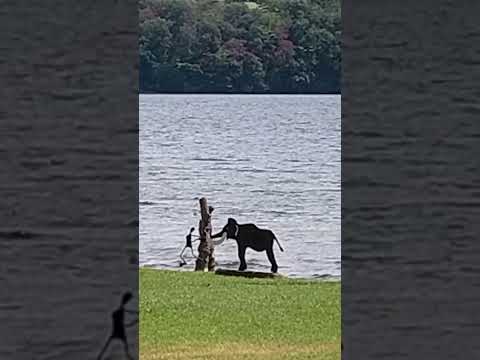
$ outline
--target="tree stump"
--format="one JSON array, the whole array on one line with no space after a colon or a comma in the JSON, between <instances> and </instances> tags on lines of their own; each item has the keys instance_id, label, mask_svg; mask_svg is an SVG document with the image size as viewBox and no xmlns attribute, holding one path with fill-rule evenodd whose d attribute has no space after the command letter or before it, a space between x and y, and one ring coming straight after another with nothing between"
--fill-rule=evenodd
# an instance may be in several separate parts
<instances>
[{"instance_id":1,"label":"tree stump","mask_svg":"<svg viewBox=\"0 0 480 360\"><path fill-rule=\"evenodd\" d=\"M206 198L199 199L201 214L201 219L199 223L199 232L200 242L198 248L198 255L195 267L195 271L204 271L207 266L209 271L214 271L215 267L214 251L214 247L213 242L211 238L212 229L211 222L211 215L208 207Z\"/></svg>"}]
</instances>

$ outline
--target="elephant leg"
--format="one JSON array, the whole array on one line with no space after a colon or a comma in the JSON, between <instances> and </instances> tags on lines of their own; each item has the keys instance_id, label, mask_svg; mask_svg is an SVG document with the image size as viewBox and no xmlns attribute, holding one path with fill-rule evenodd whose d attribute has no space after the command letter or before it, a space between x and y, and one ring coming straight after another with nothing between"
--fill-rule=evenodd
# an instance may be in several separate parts
<instances>
[{"instance_id":1,"label":"elephant leg","mask_svg":"<svg viewBox=\"0 0 480 360\"><path fill-rule=\"evenodd\" d=\"M245 257L246 247L238 245L238 255L240 262L239 271L243 271L247 269L247 265L245 259Z\"/></svg>"},{"instance_id":2,"label":"elephant leg","mask_svg":"<svg viewBox=\"0 0 480 360\"><path fill-rule=\"evenodd\" d=\"M278 266L276 262L272 247L269 248L271 249L267 249L267 256L272 265L271 269L272 273L277 273L278 269Z\"/></svg>"}]
</instances>

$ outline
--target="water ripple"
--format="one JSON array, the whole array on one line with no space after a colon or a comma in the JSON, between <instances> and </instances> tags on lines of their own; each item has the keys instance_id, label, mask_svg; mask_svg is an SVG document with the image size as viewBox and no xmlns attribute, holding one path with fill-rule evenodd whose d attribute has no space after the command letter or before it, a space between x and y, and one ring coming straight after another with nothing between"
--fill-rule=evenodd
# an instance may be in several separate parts
<instances>
[{"instance_id":1,"label":"water ripple","mask_svg":"<svg viewBox=\"0 0 480 360\"><path fill-rule=\"evenodd\" d=\"M228 217L235 217L241 223L251 222L273 230L287 251L283 253L275 248L281 272L292 276L309 277L340 276L340 96L302 96L140 95L140 265L173 269L192 270L192 264L179 268L178 256L184 244L184 237L189 228L198 225L198 196L206 196L216 209L213 221L214 230L220 228ZM230 242L218 248L216 258L221 267L238 268L236 244ZM247 255L248 266L254 270L269 271L269 264L265 254L248 250ZM372 161L367 157L359 157L359 161ZM363 135L377 137L375 133Z\"/></svg>"}]
</instances>

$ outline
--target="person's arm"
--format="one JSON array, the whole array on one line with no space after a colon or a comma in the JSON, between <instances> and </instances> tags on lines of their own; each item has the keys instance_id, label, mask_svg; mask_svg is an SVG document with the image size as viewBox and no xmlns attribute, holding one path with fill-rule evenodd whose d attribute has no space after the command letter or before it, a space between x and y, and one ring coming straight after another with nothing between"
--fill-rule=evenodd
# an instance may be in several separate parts
<instances>
[{"instance_id":1,"label":"person's arm","mask_svg":"<svg viewBox=\"0 0 480 360\"><path fill-rule=\"evenodd\" d=\"M129 327L136 324L137 322L138 324L138 319L135 319L135 320L129 323L125 324L125 327Z\"/></svg>"},{"instance_id":2,"label":"person's arm","mask_svg":"<svg viewBox=\"0 0 480 360\"><path fill-rule=\"evenodd\" d=\"M139 312L134 310L124 309L124 311L125 313L134 314L138 316L139 314ZM138 318L129 323L125 323L125 327L129 327L139 322Z\"/></svg>"}]
</instances>

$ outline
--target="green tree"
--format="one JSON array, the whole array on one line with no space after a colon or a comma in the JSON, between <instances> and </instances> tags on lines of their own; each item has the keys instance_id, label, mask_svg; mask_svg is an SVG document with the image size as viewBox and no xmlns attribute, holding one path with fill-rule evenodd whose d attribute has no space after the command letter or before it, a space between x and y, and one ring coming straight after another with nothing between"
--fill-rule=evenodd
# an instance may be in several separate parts
<instances>
[{"instance_id":1,"label":"green tree","mask_svg":"<svg viewBox=\"0 0 480 360\"><path fill-rule=\"evenodd\" d=\"M140 91L157 92L339 92L341 68L341 24L339 0L262 0L252 1L230 0L139 0L140 31L139 45L140 67Z\"/></svg>"}]
</instances>

